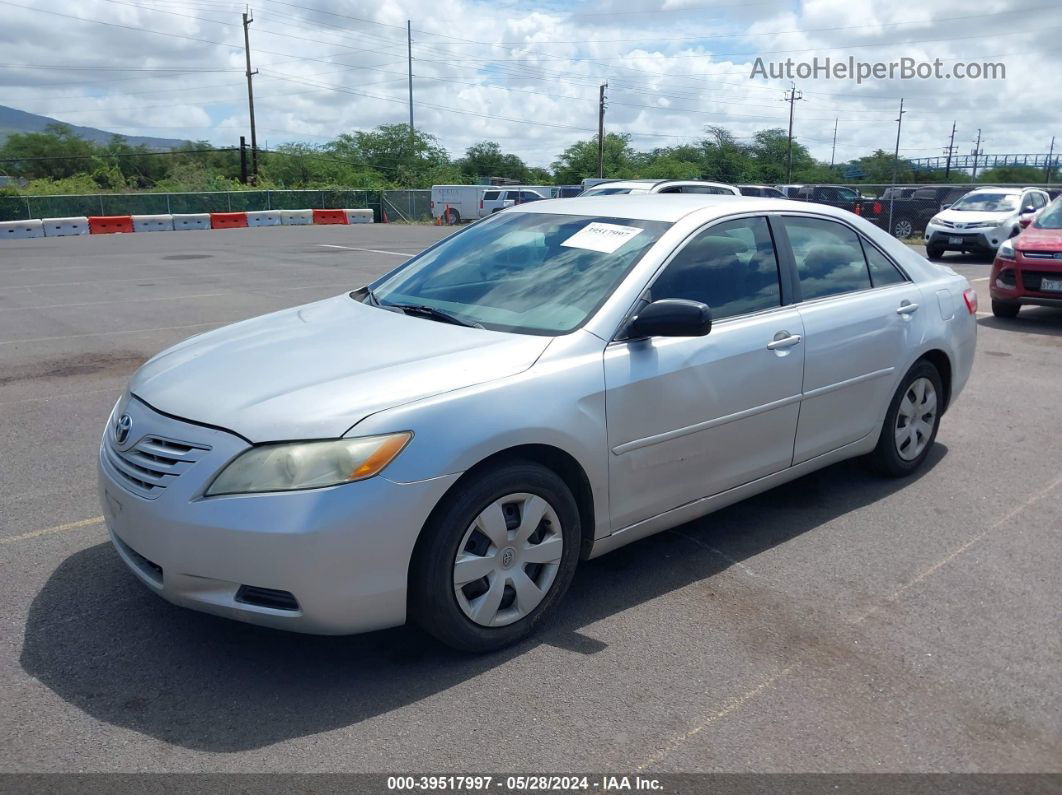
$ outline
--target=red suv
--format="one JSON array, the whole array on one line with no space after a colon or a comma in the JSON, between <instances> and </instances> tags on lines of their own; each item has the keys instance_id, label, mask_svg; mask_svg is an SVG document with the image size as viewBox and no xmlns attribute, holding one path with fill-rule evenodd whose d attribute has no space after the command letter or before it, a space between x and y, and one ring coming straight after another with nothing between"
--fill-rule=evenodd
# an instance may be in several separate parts
<instances>
[{"instance_id":1,"label":"red suv","mask_svg":"<svg viewBox=\"0 0 1062 795\"><path fill-rule=\"evenodd\" d=\"M993 314L998 317L1011 318L1016 317L1022 304L1062 307L1062 196L1042 211L1036 219L1019 235L1006 241L999 247L991 272L990 287Z\"/></svg>"}]
</instances>

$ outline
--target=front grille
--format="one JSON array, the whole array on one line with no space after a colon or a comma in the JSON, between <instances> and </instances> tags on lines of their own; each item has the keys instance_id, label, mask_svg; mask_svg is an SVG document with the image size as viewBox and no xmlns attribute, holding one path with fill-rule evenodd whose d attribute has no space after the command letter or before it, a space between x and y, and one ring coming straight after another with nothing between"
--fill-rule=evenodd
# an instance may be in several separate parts
<instances>
[{"instance_id":1,"label":"front grille","mask_svg":"<svg viewBox=\"0 0 1062 795\"><path fill-rule=\"evenodd\" d=\"M1062 251L1058 252L1036 251L1022 251L1023 258L1031 259L1062 260Z\"/></svg>"},{"instance_id":2,"label":"front grille","mask_svg":"<svg viewBox=\"0 0 1062 795\"><path fill-rule=\"evenodd\" d=\"M109 434L105 452L107 462L129 490L145 498L154 499L174 480L210 450L210 446L179 441L158 436L145 436L129 449L122 451L116 448Z\"/></svg>"},{"instance_id":3,"label":"front grille","mask_svg":"<svg viewBox=\"0 0 1062 795\"><path fill-rule=\"evenodd\" d=\"M287 591L245 585L241 585L235 597L237 602L279 610L296 611L300 608L294 595Z\"/></svg>"},{"instance_id":4,"label":"front grille","mask_svg":"<svg viewBox=\"0 0 1062 795\"><path fill-rule=\"evenodd\" d=\"M1062 272L1058 271L1054 272L1047 272L1026 270L1022 270L1022 281L1024 289L1038 292L1042 291L1041 287L1042 279L1062 280ZM1057 296L1058 293L1051 292Z\"/></svg>"}]
</instances>

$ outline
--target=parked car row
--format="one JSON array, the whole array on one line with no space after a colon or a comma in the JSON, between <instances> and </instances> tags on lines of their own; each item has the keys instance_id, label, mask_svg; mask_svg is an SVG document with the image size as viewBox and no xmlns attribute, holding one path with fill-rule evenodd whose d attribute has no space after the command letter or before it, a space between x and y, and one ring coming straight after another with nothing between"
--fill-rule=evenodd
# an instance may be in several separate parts
<instances>
[{"instance_id":1,"label":"parked car row","mask_svg":"<svg viewBox=\"0 0 1062 795\"><path fill-rule=\"evenodd\" d=\"M1023 305L1062 307L1062 198L1057 198L1034 216L1026 228L1016 236L1003 241L997 250L990 277L990 291L993 314L998 317L1015 318Z\"/></svg>"}]
</instances>

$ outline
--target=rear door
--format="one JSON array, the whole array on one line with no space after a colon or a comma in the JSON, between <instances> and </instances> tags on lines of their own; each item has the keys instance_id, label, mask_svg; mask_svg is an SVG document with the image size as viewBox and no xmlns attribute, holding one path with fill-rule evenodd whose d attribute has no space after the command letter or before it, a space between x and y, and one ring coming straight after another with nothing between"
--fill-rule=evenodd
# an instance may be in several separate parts
<instances>
[{"instance_id":1,"label":"rear door","mask_svg":"<svg viewBox=\"0 0 1062 795\"><path fill-rule=\"evenodd\" d=\"M782 221L796 267L800 312L805 335L803 394L793 459L794 465L849 444L877 431L910 350L921 336L926 312L919 288L879 249L849 225L824 217L786 214Z\"/></svg>"}]
</instances>

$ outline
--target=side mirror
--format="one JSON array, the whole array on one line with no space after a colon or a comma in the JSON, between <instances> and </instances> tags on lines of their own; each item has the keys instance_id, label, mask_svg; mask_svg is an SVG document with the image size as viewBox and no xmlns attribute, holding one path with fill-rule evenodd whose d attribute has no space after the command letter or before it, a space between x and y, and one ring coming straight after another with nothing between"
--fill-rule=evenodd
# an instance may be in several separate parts
<instances>
[{"instance_id":1,"label":"side mirror","mask_svg":"<svg viewBox=\"0 0 1062 795\"><path fill-rule=\"evenodd\" d=\"M710 307L702 303L684 299L663 299L647 304L628 324L624 334L629 338L638 338L659 336L670 337L694 337L708 335L712 324Z\"/></svg>"},{"instance_id":2,"label":"side mirror","mask_svg":"<svg viewBox=\"0 0 1062 795\"><path fill-rule=\"evenodd\" d=\"M951 203L943 203L940 208L942 211L947 209L951 207Z\"/></svg>"}]
</instances>

